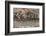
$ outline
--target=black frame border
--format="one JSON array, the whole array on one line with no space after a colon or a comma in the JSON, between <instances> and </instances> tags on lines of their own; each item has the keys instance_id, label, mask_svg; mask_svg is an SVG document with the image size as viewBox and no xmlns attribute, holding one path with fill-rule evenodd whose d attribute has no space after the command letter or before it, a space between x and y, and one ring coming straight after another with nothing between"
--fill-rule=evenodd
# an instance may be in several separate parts
<instances>
[{"instance_id":1,"label":"black frame border","mask_svg":"<svg viewBox=\"0 0 46 36\"><path fill-rule=\"evenodd\" d=\"M14 35L23 34L27 34L40 33L44 33L45 31L45 3L35 2L25 2L13 1L5 1L5 35ZM10 27L9 29L10 25L10 18L9 20L10 16L10 9L9 5L12 4L17 4L30 5L38 5L42 6L43 15L42 13L43 18L42 16L43 22L42 20L43 24L42 22L43 26L42 29L43 27L42 31L38 30L40 31L30 31L18 32L10 32Z\"/></svg>"}]
</instances>

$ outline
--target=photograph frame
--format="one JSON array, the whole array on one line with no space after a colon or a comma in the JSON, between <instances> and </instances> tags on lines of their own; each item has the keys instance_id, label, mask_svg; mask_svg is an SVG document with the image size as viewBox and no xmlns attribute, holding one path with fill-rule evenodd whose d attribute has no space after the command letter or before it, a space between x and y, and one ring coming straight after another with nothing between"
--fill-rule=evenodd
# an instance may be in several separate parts
<instances>
[{"instance_id":1,"label":"photograph frame","mask_svg":"<svg viewBox=\"0 0 46 36\"><path fill-rule=\"evenodd\" d=\"M44 33L45 29L45 25L44 23L45 17L44 19L45 13L45 5L44 7L45 4L44 3L36 2L25 2L13 1L5 1L5 35L14 35L23 34L27 34L40 33ZM38 30L40 31L30 31L18 32L10 32L10 18L9 20L10 16L10 9L9 5L12 4L21 4L26 5L24 4L29 5L41 5L42 7L42 14L43 12L42 17L43 15L42 20L43 18L42 24L43 28L42 26L42 31Z\"/></svg>"}]
</instances>

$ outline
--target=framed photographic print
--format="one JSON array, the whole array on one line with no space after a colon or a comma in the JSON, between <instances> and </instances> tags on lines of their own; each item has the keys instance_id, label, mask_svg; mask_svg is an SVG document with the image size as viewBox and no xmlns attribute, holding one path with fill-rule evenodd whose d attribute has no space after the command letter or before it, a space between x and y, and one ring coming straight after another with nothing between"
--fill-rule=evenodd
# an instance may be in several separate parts
<instances>
[{"instance_id":1,"label":"framed photographic print","mask_svg":"<svg viewBox=\"0 0 46 36\"><path fill-rule=\"evenodd\" d=\"M37 2L24 2L12 1L5 1L5 35L10 35L23 34L28 34L32 33L30 34L37 33L44 33L44 9L45 11L44 7L44 3L39 3L41 2L37 3L39 2L35 3Z\"/></svg>"}]
</instances>

